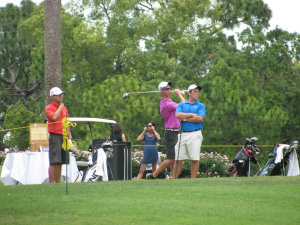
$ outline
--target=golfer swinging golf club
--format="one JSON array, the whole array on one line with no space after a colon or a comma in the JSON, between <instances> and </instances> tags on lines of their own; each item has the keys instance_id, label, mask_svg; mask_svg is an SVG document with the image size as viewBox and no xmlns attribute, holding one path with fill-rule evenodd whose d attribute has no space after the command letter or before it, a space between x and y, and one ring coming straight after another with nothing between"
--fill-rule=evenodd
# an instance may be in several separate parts
<instances>
[{"instance_id":1,"label":"golfer swinging golf club","mask_svg":"<svg viewBox=\"0 0 300 225\"><path fill-rule=\"evenodd\" d=\"M199 169L200 151L203 139L201 130L203 129L203 121L205 117L206 109L205 105L201 103L197 100L199 96L199 91L202 90L202 87L194 84L188 87L188 95L189 97L187 101L178 104L175 114L176 118L183 120L181 129L182 133L178 143L176 144L175 149L175 159L174 170L173 174L176 174L171 178L177 179L181 172L183 160L188 159L192 161L191 170L191 178L196 178Z\"/></svg>"},{"instance_id":2,"label":"golfer swinging golf club","mask_svg":"<svg viewBox=\"0 0 300 225\"><path fill-rule=\"evenodd\" d=\"M159 84L158 88L161 93L160 112L164 120L165 130L164 135L166 147L166 152L167 158L157 169L149 178L152 179L156 179L159 174L165 170L169 166L171 166L171 171L175 160L175 146L178 140L178 134L180 126L180 122L175 116L176 108L178 104L172 101L169 97L171 93L171 87L172 83L163 81ZM180 102L184 102L185 100L180 89L175 89L174 92L179 98Z\"/></svg>"}]
</instances>

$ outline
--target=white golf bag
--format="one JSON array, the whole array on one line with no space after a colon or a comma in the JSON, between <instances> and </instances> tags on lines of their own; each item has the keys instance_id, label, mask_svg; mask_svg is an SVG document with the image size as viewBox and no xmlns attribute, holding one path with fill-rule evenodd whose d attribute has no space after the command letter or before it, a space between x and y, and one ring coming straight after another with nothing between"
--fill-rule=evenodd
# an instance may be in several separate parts
<instances>
[{"instance_id":1,"label":"white golf bag","mask_svg":"<svg viewBox=\"0 0 300 225\"><path fill-rule=\"evenodd\" d=\"M107 158L111 158L113 157L112 152L113 148L113 143L110 141L105 141L101 146L101 147L95 150L94 154L89 166L86 171L80 171L78 176L75 181L76 182L85 182L104 181L108 181L107 164Z\"/></svg>"}]
</instances>

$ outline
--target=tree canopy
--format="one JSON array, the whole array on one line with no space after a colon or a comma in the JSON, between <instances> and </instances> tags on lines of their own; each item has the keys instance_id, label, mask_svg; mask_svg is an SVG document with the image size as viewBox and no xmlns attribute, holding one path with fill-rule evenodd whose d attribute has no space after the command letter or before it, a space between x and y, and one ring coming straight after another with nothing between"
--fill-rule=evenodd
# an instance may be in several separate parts
<instances>
[{"instance_id":1,"label":"tree canopy","mask_svg":"<svg viewBox=\"0 0 300 225\"><path fill-rule=\"evenodd\" d=\"M124 93L129 92L156 90L161 81L172 81L174 88L186 89L191 84L201 84L203 89L198 100L207 106L207 116L204 122L204 144L242 144L247 136L257 136L262 144L272 144L276 142L286 142L299 137L299 106L297 102L299 95L299 44L300 37L298 33L290 33L280 28L267 31L272 12L262 0L229 1L225 0L172 0L145 1L137 0L83 0L74 0L62 9L62 89L67 92L64 101L71 117L97 117L114 119L121 123L128 140L134 141L147 122L151 120L157 123L159 132L163 133L163 121L159 112L160 94L147 94L131 95L125 101L122 97ZM0 95L1 112L5 112L19 100L32 112L39 115L43 114L44 100L42 96L44 77L44 3L36 6L28 1L23 1L32 6L25 17L12 16L16 11L18 16L24 9L10 4L0 11L1 28L0 39L1 90ZM13 80L19 76L18 86L24 85L21 93L31 90L30 95L17 95L11 91ZM87 128L80 128L76 136L82 136L80 143L83 147L89 145ZM226 31L237 28L242 25L246 27L237 37L226 35ZM99 128L94 135L103 138L108 137L110 131ZM12 65L15 72L10 72ZM18 63L10 59L18 59ZM90 9L87 14L84 9Z\"/></svg>"}]
</instances>

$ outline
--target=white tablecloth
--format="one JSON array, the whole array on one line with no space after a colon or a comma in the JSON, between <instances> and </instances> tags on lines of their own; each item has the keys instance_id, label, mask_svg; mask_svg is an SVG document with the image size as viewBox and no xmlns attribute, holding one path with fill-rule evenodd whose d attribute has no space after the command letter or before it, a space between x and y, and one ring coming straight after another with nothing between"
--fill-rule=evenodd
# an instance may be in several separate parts
<instances>
[{"instance_id":1,"label":"white tablecloth","mask_svg":"<svg viewBox=\"0 0 300 225\"><path fill-rule=\"evenodd\" d=\"M36 184L49 183L49 177L48 173L49 165L49 152L29 152L27 153L11 153L7 154L6 158L3 165L1 175L1 180L5 185L26 184ZM70 156L70 164L67 165L67 182L74 182L78 174L78 170L75 158L73 154L69 152ZM62 177L65 178L66 176L66 167L65 163L62 167Z\"/></svg>"}]
</instances>

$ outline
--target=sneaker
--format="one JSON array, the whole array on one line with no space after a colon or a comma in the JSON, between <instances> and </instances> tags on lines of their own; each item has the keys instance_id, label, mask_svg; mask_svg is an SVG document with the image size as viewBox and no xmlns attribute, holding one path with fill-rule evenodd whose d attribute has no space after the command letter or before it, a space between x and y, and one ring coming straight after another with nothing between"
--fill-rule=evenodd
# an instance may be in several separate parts
<instances>
[{"instance_id":1,"label":"sneaker","mask_svg":"<svg viewBox=\"0 0 300 225\"><path fill-rule=\"evenodd\" d=\"M152 174L148 176L147 179L156 179L158 178L154 178Z\"/></svg>"},{"instance_id":2,"label":"sneaker","mask_svg":"<svg viewBox=\"0 0 300 225\"><path fill-rule=\"evenodd\" d=\"M166 176L164 172L160 173L157 177L157 178L164 179L166 178Z\"/></svg>"}]
</instances>

